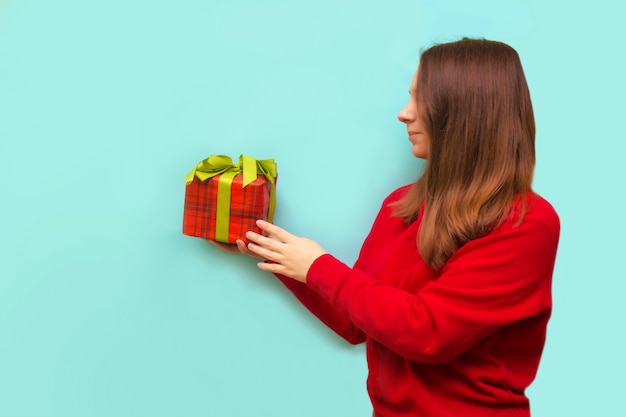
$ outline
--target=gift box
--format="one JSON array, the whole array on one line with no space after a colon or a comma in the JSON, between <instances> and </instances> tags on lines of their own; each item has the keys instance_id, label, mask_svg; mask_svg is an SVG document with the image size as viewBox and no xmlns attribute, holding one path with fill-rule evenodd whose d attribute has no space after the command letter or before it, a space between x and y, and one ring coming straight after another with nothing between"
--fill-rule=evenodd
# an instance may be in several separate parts
<instances>
[{"instance_id":1,"label":"gift box","mask_svg":"<svg viewBox=\"0 0 626 417\"><path fill-rule=\"evenodd\" d=\"M238 238L247 242L244 235L249 230L261 233L255 221L261 219L272 222L276 203L276 194L277 165L272 159L260 160L241 154L238 164L234 164L230 157L221 155L211 155L190 171L185 180L186 186L183 222L183 234L226 243L235 243Z\"/></svg>"}]
</instances>

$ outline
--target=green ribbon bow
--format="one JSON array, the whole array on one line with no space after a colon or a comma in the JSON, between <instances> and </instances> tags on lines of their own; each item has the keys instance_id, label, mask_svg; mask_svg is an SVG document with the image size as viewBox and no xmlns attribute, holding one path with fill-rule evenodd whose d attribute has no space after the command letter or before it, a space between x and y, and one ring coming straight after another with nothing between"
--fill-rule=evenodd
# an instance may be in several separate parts
<instances>
[{"instance_id":1,"label":"green ribbon bow","mask_svg":"<svg viewBox=\"0 0 626 417\"><path fill-rule=\"evenodd\" d=\"M202 161L188 173L185 179L185 183L193 182L194 176L203 181L221 174L218 183L216 230L216 240L222 242L228 242L228 234L230 215L230 202L231 188L234 177L239 174L243 173L243 188L255 180L259 174L264 176L270 183L270 199L268 213L268 221L272 222L276 204L276 188L277 166L273 159L260 160L244 155L240 155L238 164L234 164L230 157L222 155L211 155L206 159Z\"/></svg>"}]
</instances>

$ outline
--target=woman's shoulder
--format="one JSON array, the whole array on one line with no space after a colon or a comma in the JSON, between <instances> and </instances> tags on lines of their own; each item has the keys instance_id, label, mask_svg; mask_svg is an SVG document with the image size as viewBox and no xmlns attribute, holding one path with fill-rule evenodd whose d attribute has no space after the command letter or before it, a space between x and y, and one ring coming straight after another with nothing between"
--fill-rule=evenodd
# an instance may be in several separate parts
<instances>
[{"instance_id":1,"label":"woman's shoulder","mask_svg":"<svg viewBox=\"0 0 626 417\"><path fill-rule=\"evenodd\" d=\"M389 194L385 197L379 209L376 219L375 224L379 224L383 223L386 225L393 219L403 222L401 219L394 214L396 210L397 204L408 192L411 188L411 183L398 188L394 190Z\"/></svg>"},{"instance_id":2,"label":"woman's shoulder","mask_svg":"<svg viewBox=\"0 0 626 417\"><path fill-rule=\"evenodd\" d=\"M533 191L526 196L526 208L522 222L528 225L533 224L541 224L546 228L552 236L558 238L560 231L560 219L555 209L549 201ZM516 200L514 211L518 213L523 212L522 200L521 198ZM518 224L519 217L514 215L510 222Z\"/></svg>"},{"instance_id":3,"label":"woman's shoulder","mask_svg":"<svg viewBox=\"0 0 626 417\"><path fill-rule=\"evenodd\" d=\"M393 191L384 199L383 206L387 206L388 204L392 204L402 199L408 192L411 188L413 184L408 184L398 188Z\"/></svg>"},{"instance_id":4,"label":"woman's shoulder","mask_svg":"<svg viewBox=\"0 0 626 417\"><path fill-rule=\"evenodd\" d=\"M534 192L529 195L528 214L548 222L558 222L559 220L558 215L555 209L549 201L540 195Z\"/></svg>"}]
</instances>

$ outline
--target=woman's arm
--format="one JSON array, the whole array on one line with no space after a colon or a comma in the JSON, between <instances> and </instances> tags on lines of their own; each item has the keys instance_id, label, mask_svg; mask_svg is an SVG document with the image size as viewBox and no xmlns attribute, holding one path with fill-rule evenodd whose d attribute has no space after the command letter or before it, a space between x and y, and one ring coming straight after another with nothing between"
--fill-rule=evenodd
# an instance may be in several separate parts
<instances>
[{"instance_id":1,"label":"woman's arm","mask_svg":"<svg viewBox=\"0 0 626 417\"><path fill-rule=\"evenodd\" d=\"M308 287L303 283L279 274L274 274L312 314L345 340L352 344L357 344L365 342L365 334L352 322L346 309L338 305L334 305L322 296Z\"/></svg>"},{"instance_id":2,"label":"woman's arm","mask_svg":"<svg viewBox=\"0 0 626 417\"><path fill-rule=\"evenodd\" d=\"M320 256L308 273L308 286L330 301L347 309L352 321L370 337L406 358L423 363L444 363L467 351L481 340L507 325L551 313L551 281L558 237L540 221L524 222L519 228L510 228L467 243L447 263L438 279L430 282L415 294L383 283L359 271L348 267L329 255Z\"/></svg>"},{"instance_id":3,"label":"woman's arm","mask_svg":"<svg viewBox=\"0 0 626 417\"><path fill-rule=\"evenodd\" d=\"M518 228L508 223L486 236L467 243L450 258L438 279L429 283L416 294L386 284L357 269L350 268L325 252L316 243L289 234L276 226L260 223L262 229L277 236L279 241L269 242L260 235L250 235L250 250L275 262L258 265L262 269L288 276L308 284L308 291L313 291L335 308L344 310L352 323L366 334L402 356L419 362L438 363L447 361L466 351L482 339L508 324L541 314L549 314L551 306L550 289L559 231L557 214L547 211L545 220L527 218Z\"/></svg>"}]
</instances>

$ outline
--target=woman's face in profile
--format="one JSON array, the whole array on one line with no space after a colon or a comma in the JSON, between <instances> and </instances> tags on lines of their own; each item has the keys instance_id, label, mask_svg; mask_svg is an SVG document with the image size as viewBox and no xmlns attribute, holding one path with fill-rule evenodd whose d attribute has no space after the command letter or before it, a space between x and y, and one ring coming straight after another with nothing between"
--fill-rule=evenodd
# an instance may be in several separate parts
<instances>
[{"instance_id":1,"label":"woman's face in profile","mask_svg":"<svg viewBox=\"0 0 626 417\"><path fill-rule=\"evenodd\" d=\"M398 115L398 119L407 126L408 138L412 145L412 152L415 157L423 159L428 159L430 148L430 138L425 128L416 99L418 86L417 82L419 67L414 75L409 92L411 97L408 102Z\"/></svg>"}]
</instances>

